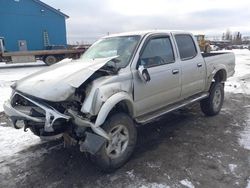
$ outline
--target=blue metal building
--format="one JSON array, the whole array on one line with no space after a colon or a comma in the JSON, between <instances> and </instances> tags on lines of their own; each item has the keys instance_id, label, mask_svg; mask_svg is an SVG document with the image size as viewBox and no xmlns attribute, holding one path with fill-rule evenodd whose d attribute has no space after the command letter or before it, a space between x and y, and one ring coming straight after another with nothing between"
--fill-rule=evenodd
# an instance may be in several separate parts
<instances>
[{"instance_id":1,"label":"blue metal building","mask_svg":"<svg viewBox=\"0 0 250 188\"><path fill-rule=\"evenodd\" d=\"M38 0L0 0L0 37L4 37L5 47L5 51L14 51L37 50L42 50L46 49L50 46L56 45L57 46L66 46L67 43L66 38L66 20L68 16L46 4Z\"/></svg>"}]
</instances>

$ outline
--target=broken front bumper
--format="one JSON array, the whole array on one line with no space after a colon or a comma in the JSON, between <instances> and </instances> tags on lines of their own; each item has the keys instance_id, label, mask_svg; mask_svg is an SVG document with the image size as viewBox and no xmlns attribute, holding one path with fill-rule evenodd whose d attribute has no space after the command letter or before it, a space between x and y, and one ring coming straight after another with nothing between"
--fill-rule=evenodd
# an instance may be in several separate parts
<instances>
[{"instance_id":1,"label":"broken front bumper","mask_svg":"<svg viewBox=\"0 0 250 188\"><path fill-rule=\"evenodd\" d=\"M4 110L6 114L9 118L12 125L16 128L22 128L17 125L21 122L25 125L26 122L34 122L38 124L42 125L45 132L50 133L57 132L53 126L59 118L65 121L71 120L71 122L79 127L90 127L94 133L89 132L85 132L85 139L79 142L81 151L85 151L89 152L93 154L97 152L105 142L105 141L110 139L106 132L102 128L98 126L86 119L84 119L69 109L67 112L69 115L62 114L52 107L43 103L41 103L29 98L18 92L15 92L9 101L4 102ZM16 104L15 96L25 100L25 105ZM64 124L60 126L65 126ZM45 137L46 136L40 135L41 136Z\"/></svg>"},{"instance_id":2,"label":"broken front bumper","mask_svg":"<svg viewBox=\"0 0 250 188\"><path fill-rule=\"evenodd\" d=\"M28 120L33 122L40 123L44 124L44 131L49 132L53 132L54 130L53 126L55 122L59 119L63 119L67 121L71 120L72 118L73 123L77 125L77 126L90 127L96 134L101 136L108 140L110 140L110 139L106 132L99 126L97 126L93 123L86 119L83 119L76 114L74 113L70 110L68 110L68 115L62 114L52 107L45 104L42 104L31 99L18 92L15 92L11 98L11 99L5 102L4 105L4 110L7 116L8 116L15 128L17 128L16 124L21 120L22 121ZM29 105L25 106L17 106L13 103L15 103L15 98L16 96L20 97L27 101L28 101ZM33 115L31 112L35 110L40 112L39 113L43 115L44 116L38 117Z\"/></svg>"},{"instance_id":3,"label":"broken front bumper","mask_svg":"<svg viewBox=\"0 0 250 188\"><path fill-rule=\"evenodd\" d=\"M44 123L44 131L49 132L53 132L54 130L53 125L57 119L63 119L67 121L72 117L62 114L52 107L39 103L21 94L22 93L15 92L11 98L11 99L5 102L3 107L6 114L11 120L15 128L16 126L17 128L16 123L21 120L25 121L26 120L38 123ZM26 106L20 106L13 104L15 103L14 101L15 97L20 97L24 100L25 100L30 104ZM34 110L39 111L40 114L41 112L41 116L37 117L31 114Z\"/></svg>"}]
</instances>

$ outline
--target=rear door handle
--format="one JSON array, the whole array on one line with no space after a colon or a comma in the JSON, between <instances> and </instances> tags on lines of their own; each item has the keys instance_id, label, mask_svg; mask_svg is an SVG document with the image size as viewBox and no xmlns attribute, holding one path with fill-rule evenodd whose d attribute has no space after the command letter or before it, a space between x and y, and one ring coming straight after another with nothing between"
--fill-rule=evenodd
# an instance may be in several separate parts
<instances>
[{"instance_id":1,"label":"rear door handle","mask_svg":"<svg viewBox=\"0 0 250 188\"><path fill-rule=\"evenodd\" d=\"M202 67L202 63L198 63L197 66L198 67Z\"/></svg>"},{"instance_id":2,"label":"rear door handle","mask_svg":"<svg viewBox=\"0 0 250 188\"><path fill-rule=\"evenodd\" d=\"M174 69L173 71L172 69L172 74L178 74L179 72L179 70L178 69Z\"/></svg>"}]
</instances>

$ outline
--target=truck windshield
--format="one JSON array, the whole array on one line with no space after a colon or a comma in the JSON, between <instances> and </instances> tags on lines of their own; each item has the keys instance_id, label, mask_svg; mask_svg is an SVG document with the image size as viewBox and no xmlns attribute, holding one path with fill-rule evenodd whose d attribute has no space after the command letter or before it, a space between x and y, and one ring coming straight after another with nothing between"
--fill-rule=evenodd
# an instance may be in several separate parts
<instances>
[{"instance_id":1,"label":"truck windshield","mask_svg":"<svg viewBox=\"0 0 250 188\"><path fill-rule=\"evenodd\" d=\"M118 68L123 68L127 66L140 39L140 35L136 35L134 36L120 36L101 39L92 45L81 57L81 59L85 60L101 58L106 58L110 57L117 56L115 59L117 63L116 62Z\"/></svg>"}]
</instances>

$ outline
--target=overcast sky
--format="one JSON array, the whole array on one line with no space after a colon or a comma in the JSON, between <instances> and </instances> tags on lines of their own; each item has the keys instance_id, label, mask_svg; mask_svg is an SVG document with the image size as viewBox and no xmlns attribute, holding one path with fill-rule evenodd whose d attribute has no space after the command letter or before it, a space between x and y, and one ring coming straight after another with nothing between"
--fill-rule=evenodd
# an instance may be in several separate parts
<instances>
[{"instance_id":1,"label":"overcast sky","mask_svg":"<svg viewBox=\"0 0 250 188\"><path fill-rule=\"evenodd\" d=\"M108 33L113 33L137 30L162 29L187 30L197 34L202 33L210 35L219 35L229 29L232 31L240 31L244 34L250 35L250 0L165 0L41 0L44 2L70 16L70 17L67 21L67 26L68 42L80 41L81 42L92 41Z\"/></svg>"}]
</instances>

